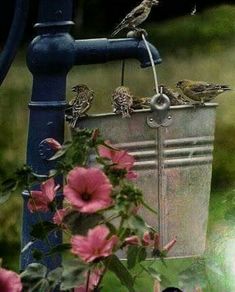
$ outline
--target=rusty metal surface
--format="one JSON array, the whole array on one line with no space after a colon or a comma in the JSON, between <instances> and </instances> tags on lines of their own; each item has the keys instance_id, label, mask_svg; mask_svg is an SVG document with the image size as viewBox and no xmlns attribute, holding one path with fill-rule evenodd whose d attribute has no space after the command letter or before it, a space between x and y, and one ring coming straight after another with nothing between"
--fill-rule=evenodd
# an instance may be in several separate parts
<instances>
[{"instance_id":1,"label":"rusty metal surface","mask_svg":"<svg viewBox=\"0 0 235 292\"><path fill-rule=\"evenodd\" d=\"M134 113L130 119L123 119L119 116L112 114L93 115L79 122L79 127L99 128L106 139L121 148L128 150L136 159L135 168L139 175L137 185L144 191L145 199L151 207L155 207L158 212L159 217L143 210L146 221L159 229L161 240L161 245L165 244L177 235L177 243L167 256L200 256L205 249L212 168L212 157L214 136L216 104L208 104L204 107L196 108L189 106L174 106L169 109L172 117L172 123L169 127L151 128L147 125L147 120L151 115L150 110L141 110Z\"/></svg>"}]
</instances>

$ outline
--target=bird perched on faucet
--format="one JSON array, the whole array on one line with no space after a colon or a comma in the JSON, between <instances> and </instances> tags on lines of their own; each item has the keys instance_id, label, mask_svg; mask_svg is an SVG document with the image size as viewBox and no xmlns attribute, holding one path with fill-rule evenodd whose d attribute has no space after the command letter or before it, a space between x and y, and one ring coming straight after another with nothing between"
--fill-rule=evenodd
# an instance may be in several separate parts
<instances>
[{"instance_id":1,"label":"bird perched on faucet","mask_svg":"<svg viewBox=\"0 0 235 292\"><path fill-rule=\"evenodd\" d=\"M79 118L86 116L87 116L87 112L90 108L92 104L92 102L94 98L94 91L90 89L89 88L88 86L84 84L80 84L73 87L72 86L72 91L76 93L75 97L70 101L68 106L65 111L66 122L67 120L73 129L74 128Z\"/></svg>"},{"instance_id":2,"label":"bird perched on faucet","mask_svg":"<svg viewBox=\"0 0 235 292\"><path fill-rule=\"evenodd\" d=\"M159 4L159 0L144 0L128 14L126 16L115 29L113 33L112 32L112 37L119 33L122 30L126 28L128 29L137 30L137 26L138 26L146 20L150 13L153 5L154 6Z\"/></svg>"},{"instance_id":3,"label":"bird perched on faucet","mask_svg":"<svg viewBox=\"0 0 235 292\"><path fill-rule=\"evenodd\" d=\"M122 116L122 118L129 118L132 111L133 99L133 95L128 87L122 86L118 86L114 91L112 95L112 102L113 112L116 114L121 114Z\"/></svg>"},{"instance_id":4,"label":"bird perched on faucet","mask_svg":"<svg viewBox=\"0 0 235 292\"><path fill-rule=\"evenodd\" d=\"M176 85L176 87L180 88L184 95L191 100L202 105L206 102L208 102L212 100L217 96L223 92L231 90L228 85L225 85L210 83L202 81L195 81L184 79L185 80L178 81Z\"/></svg>"}]
</instances>

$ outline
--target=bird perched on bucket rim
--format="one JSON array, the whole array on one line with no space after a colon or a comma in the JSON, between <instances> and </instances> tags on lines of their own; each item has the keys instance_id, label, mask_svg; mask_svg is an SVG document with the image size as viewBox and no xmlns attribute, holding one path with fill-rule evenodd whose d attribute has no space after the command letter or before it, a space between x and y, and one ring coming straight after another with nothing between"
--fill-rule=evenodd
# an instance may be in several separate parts
<instances>
[{"instance_id":1,"label":"bird perched on bucket rim","mask_svg":"<svg viewBox=\"0 0 235 292\"><path fill-rule=\"evenodd\" d=\"M87 116L87 112L90 108L91 107L94 96L94 91L90 89L87 85L83 84L80 84L73 87L72 86L72 91L76 93L76 96L70 101L68 106L65 111L65 113L66 119L73 128L75 127L77 122L79 118L86 116Z\"/></svg>"},{"instance_id":2,"label":"bird perched on bucket rim","mask_svg":"<svg viewBox=\"0 0 235 292\"><path fill-rule=\"evenodd\" d=\"M151 11L152 6L158 5L160 1L156 0L144 0L128 14L126 16L115 29L111 36L113 37L114 36L119 33L119 32L125 28L136 30L137 30L136 27L138 26L146 20L149 15Z\"/></svg>"},{"instance_id":3,"label":"bird perched on bucket rim","mask_svg":"<svg viewBox=\"0 0 235 292\"><path fill-rule=\"evenodd\" d=\"M112 95L112 100L113 112L116 114L121 114L122 116L122 118L130 118L130 115L132 111L133 99L133 95L128 87L124 86L118 86L114 91Z\"/></svg>"},{"instance_id":4,"label":"bird perched on bucket rim","mask_svg":"<svg viewBox=\"0 0 235 292\"><path fill-rule=\"evenodd\" d=\"M206 102L210 101L223 92L231 90L228 85L226 85L210 83L202 81L194 81L186 79L180 81L178 81L176 85L176 87L180 88L184 95L190 99L197 102L198 103L203 104Z\"/></svg>"}]
</instances>

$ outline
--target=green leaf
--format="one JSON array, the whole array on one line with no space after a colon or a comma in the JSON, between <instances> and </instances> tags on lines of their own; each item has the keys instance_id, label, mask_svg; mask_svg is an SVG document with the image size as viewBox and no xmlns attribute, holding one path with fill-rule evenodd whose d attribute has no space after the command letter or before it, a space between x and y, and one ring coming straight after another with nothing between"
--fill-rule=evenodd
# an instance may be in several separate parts
<instances>
[{"instance_id":1,"label":"green leaf","mask_svg":"<svg viewBox=\"0 0 235 292\"><path fill-rule=\"evenodd\" d=\"M33 225L31 230L30 235L35 238L38 239L44 240L51 231L55 230L58 226L54 224L51 222L47 221L43 221Z\"/></svg>"},{"instance_id":2,"label":"green leaf","mask_svg":"<svg viewBox=\"0 0 235 292\"><path fill-rule=\"evenodd\" d=\"M52 248L49 252L49 253L46 254L46 256L50 256L56 253L62 253L70 249L71 249L71 244L67 243L63 243L65 244L60 244Z\"/></svg>"},{"instance_id":3,"label":"green leaf","mask_svg":"<svg viewBox=\"0 0 235 292\"><path fill-rule=\"evenodd\" d=\"M37 284L33 286L30 290L30 292L49 292L50 290L50 286L47 280L48 279L41 279L41 280L37 282Z\"/></svg>"},{"instance_id":4,"label":"green leaf","mask_svg":"<svg viewBox=\"0 0 235 292\"><path fill-rule=\"evenodd\" d=\"M0 204L2 204L6 202L10 197L11 193L16 189L17 185L17 180L12 178L10 179L8 179L2 182L0 186Z\"/></svg>"},{"instance_id":5,"label":"green leaf","mask_svg":"<svg viewBox=\"0 0 235 292\"><path fill-rule=\"evenodd\" d=\"M131 230L135 230L137 233L142 235L146 230L148 226L147 226L145 222L140 216L136 215L137 216L131 216L127 221L128 226Z\"/></svg>"},{"instance_id":6,"label":"green leaf","mask_svg":"<svg viewBox=\"0 0 235 292\"><path fill-rule=\"evenodd\" d=\"M129 246L127 252L127 265L128 269L133 269L136 264L136 260L138 255L139 249L139 247L137 246Z\"/></svg>"},{"instance_id":7,"label":"green leaf","mask_svg":"<svg viewBox=\"0 0 235 292\"><path fill-rule=\"evenodd\" d=\"M42 252L41 251L37 249L33 249L32 251L32 255L33 257L36 261L40 261L43 257L44 256Z\"/></svg>"},{"instance_id":8,"label":"green leaf","mask_svg":"<svg viewBox=\"0 0 235 292\"><path fill-rule=\"evenodd\" d=\"M144 267L144 270L154 279L160 282L161 281L161 277L158 271L156 270L152 267Z\"/></svg>"},{"instance_id":9,"label":"green leaf","mask_svg":"<svg viewBox=\"0 0 235 292\"><path fill-rule=\"evenodd\" d=\"M77 260L67 262L63 267L63 270L61 284L60 288L62 291L71 289L75 287L78 287L79 285L84 283L84 272L89 268L87 267L89 266L85 265Z\"/></svg>"},{"instance_id":10,"label":"green leaf","mask_svg":"<svg viewBox=\"0 0 235 292\"><path fill-rule=\"evenodd\" d=\"M123 285L127 287L130 292L135 292L133 285L134 285L134 280L132 276L128 270L123 264L120 260L116 255L110 255L105 261L106 268L114 273L118 278Z\"/></svg>"},{"instance_id":11,"label":"green leaf","mask_svg":"<svg viewBox=\"0 0 235 292\"><path fill-rule=\"evenodd\" d=\"M77 211L73 211L66 216L65 217L63 221L69 228L71 230L72 234L76 234L85 235L87 234L88 230L93 228L97 225L103 220L103 216L100 214L87 214L81 213Z\"/></svg>"},{"instance_id":12,"label":"green leaf","mask_svg":"<svg viewBox=\"0 0 235 292\"><path fill-rule=\"evenodd\" d=\"M50 158L47 160L51 161L55 160L65 155L68 150L72 144L72 142L67 142L63 144L61 149L56 152L55 155L54 155Z\"/></svg>"},{"instance_id":13,"label":"green leaf","mask_svg":"<svg viewBox=\"0 0 235 292\"><path fill-rule=\"evenodd\" d=\"M49 272L47 278L51 288L55 288L61 281L63 270L62 266L57 268Z\"/></svg>"},{"instance_id":14,"label":"green leaf","mask_svg":"<svg viewBox=\"0 0 235 292\"><path fill-rule=\"evenodd\" d=\"M135 246L133 245L128 247L127 256L127 263L128 269L130 269L134 268L136 264L140 263L140 262L145 260L147 256L146 248L141 246Z\"/></svg>"},{"instance_id":15,"label":"green leaf","mask_svg":"<svg viewBox=\"0 0 235 292\"><path fill-rule=\"evenodd\" d=\"M24 272L22 272L20 276L21 276L22 284L23 282L24 286L30 288L36 286L34 285L38 285L38 281L39 282L46 277L47 269L45 266L39 263L33 263L29 265L28 265Z\"/></svg>"},{"instance_id":16,"label":"green leaf","mask_svg":"<svg viewBox=\"0 0 235 292\"><path fill-rule=\"evenodd\" d=\"M11 195L11 193L1 193L0 196L0 204L3 204L8 201Z\"/></svg>"},{"instance_id":17,"label":"green leaf","mask_svg":"<svg viewBox=\"0 0 235 292\"><path fill-rule=\"evenodd\" d=\"M2 182L1 187L1 191L4 192L9 192L13 191L16 187L17 183L17 180L12 178L8 179Z\"/></svg>"}]
</instances>

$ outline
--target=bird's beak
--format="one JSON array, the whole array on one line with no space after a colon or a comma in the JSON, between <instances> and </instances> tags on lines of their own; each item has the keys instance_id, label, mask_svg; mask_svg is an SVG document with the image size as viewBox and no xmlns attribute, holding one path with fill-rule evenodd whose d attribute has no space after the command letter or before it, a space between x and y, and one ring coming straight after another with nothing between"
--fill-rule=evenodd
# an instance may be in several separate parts
<instances>
[{"instance_id":1,"label":"bird's beak","mask_svg":"<svg viewBox=\"0 0 235 292\"><path fill-rule=\"evenodd\" d=\"M180 86L177 82L176 87L177 88L181 87Z\"/></svg>"},{"instance_id":2,"label":"bird's beak","mask_svg":"<svg viewBox=\"0 0 235 292\"><path fill-rule=\"evenodd\" d=\"M157 0L152 0L152 5L158 5L159 3L159 1Z\"/></svg>"},{"instance_id":3,"label":"bird's beak","mask_svg":"<svg viewBox=\"0 0 235 292\"><path fill-rule=\"evenodd\" d=\"M75 92L76 92L76 87L74 87L76 86L72 87L72 91Z\"/></svg>"}]
</instances>

